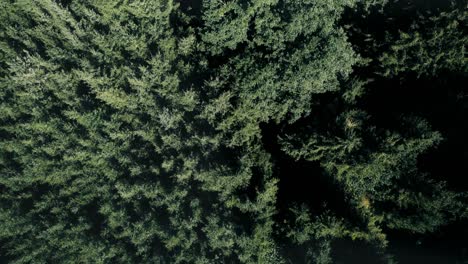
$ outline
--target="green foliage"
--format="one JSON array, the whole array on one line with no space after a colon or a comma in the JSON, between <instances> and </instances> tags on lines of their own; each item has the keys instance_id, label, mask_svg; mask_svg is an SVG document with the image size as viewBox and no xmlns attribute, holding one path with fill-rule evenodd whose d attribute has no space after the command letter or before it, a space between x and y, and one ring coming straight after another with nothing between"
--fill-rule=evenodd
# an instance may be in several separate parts
<instances>
[{"instance_id":1,"label":"green foliage","mask_svg":"<svg viewBox=\"0 0 468 264\"><path fill-rule=\"evenodd\" d=\"M402 113L395 123L385 124L364 104L375 78L403 78L409 74L437 76L442 70L466 74L466 11L458 7L413 21L396 35L389 30L383 40L361 28L357 17L366 17L376 10L386 10L387 1L238 0L222 1L201 1L199 6L189 1L99 1L9 0L0 2L0 257L18 263L298 263L287 248L298 249L301 261L308 263L334 263L334 242L345 239L365 243L383 253L388 244L387 230L426 234L451 221L467 217L466 194L449 189L445 183L420 170L417 160L442 142L444 135L432 129L429 122L416 114ZM314 206L313 202L291 201L280 195L284 177L294 177L281 170L281 159L318 163L322 173L344 197L347 213L326 205ZM343 15L352 10L359 13L343 23ZM268 145L269 132L278 150ZM278 131L266 131L265 125L276 126ZM358 39L368 33L364 42Z\"/></svg>"},{"instance_id":2,"label":"green foliage","mask_svg":"<svg viewBox=\"0 0 468 264\"><path fill-rule=\"evenodd\" d=\"M390 48L380 56L379 60L381 63L381 74L385 76L393 76L403 73L415 73L419 76L424 75L435 75L442 70L454 72L466 73L468 70L468 62L465 47L468 42L468 31L466 27L468 20L468 11L460 9L456 9L446 12L442 12L436 16L425 17L421 15L419 20L413 23L407 32L401 31L399 35L396 39L388 39L387 42L391 44Z\"/></svg>"}]
</instances>

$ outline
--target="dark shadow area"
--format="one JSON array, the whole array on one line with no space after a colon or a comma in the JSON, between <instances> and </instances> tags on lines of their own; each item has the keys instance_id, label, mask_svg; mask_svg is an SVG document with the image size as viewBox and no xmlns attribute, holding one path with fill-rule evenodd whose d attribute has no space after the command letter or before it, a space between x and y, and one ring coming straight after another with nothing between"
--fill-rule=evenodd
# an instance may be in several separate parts
<instances>
[{"instance_id":1,"label":"dark shadow area","mask_svg":"<svg viewBox=\"0 0 468 264\"><path fill-rule=\"evenodd\" d=\"M396 256L400 264L430 264L453 263L468 263L468 227L465 222L457 222L442 228L433 234L425 235L410 235L406 233L393 231L388 233L390 242L388 252Z\"/></svg>"},{"instance_id":2,"label":"dark shadow area","mask_svg":"<svg viewBox=\"0 0 468 264\"><path fill-rule=\"evenodd\" d=\"M332 243L332 257L334 261L333 263L340 264L374 264L387 263L382 252L378 249L367 243L360 241L354 241L350 239L342 239Z\"/></svg>"},{"instance_id":3,"label":"dark shadow area","mask_svg":"<svg viewBox=\"0 0 468 264\"><path fill-rule=\"evenodd\" d=\"M444 11L452 10L453 6L462 9L466 6L466 1L462 0L449 1L447 0L392 0L383 5L379 4L371 6L367 11L365 1L355 6L346 9L340 21L341 25L353 24L353 28L358 28L363 33L371 33L373 38L379 41L383 41L387 33L399 34L399 30L407 30L414 21L422 14L426 15L435 14ZM358 48L365 48L359 51L360 54L369 54L364 50L368 43L362 37L355 34L350 34L350 41ZM358 33L353 31L346 33Z\"/></svg>"},{"instance_id":4,"label":"dark shadow area","mask_svg":"<svg viewBox=\"0 0 468 264\"><path fill-rule=\"evenodd\" d=\"M176 2L180 4L180 8L186 13L190 15L200 16L203 6L203 1L201 0L178 0L174 2Z\"/></svg>"},{"instance_id":5,"label":"dark shadow area","mask_svg":"<svg viewBox=\"0 0 468 264\"><path fill-rule=\"evenodd\" d=\"M431 149L419 157L418 166L421 171L428 173L429 177L438 181L446 181L448 189L460 192L468 192L468 146L466 136L468 132L468 93L466 89L468 82L467 76L450 73L442 73L438 76L418 78L414 76L407 76L403 79L386 80L378 80L371 85L370 92L363 100L363 106L371 115L374 123L381 127L391 128L397 125L399 116L412 115L423 117L431 126L434 131L439 131L444 139L440 145ZM399 263L466 263L468 259L468 237L467 220L455 223L449 223L436 232L424 235L411 235L404 232L391 230L387 232L390 244L389 251Z\"/></svg>"},{"instance_id":6,"label":"dark shadow area","mask_svg":"<svg viewBox=\"0 0 468 264\"><path fill-rule=\"evenodd\" d=\"M10 263L11 259L6 255L6 251L4 247L4 242L0 241L0 263Z\"/></svg>"},{"instance_id":7,"label":"dark shadow area","mask_svg":"<svg viewBox=\"0 0 468 264\"><path fill-rule=\"evenodd\" d=\"M363 107L368 110L374 121L379 127L391 128L397 126L401 115L412 115L423 117L431 126L433 130L439 131L444 139L440 145L421 156L418 164L421 170L430 174L431 178L448 182L449 188L459 191L468 191L468 178L465 174L468 170L468 146L466 136L468 132L468 91L466 91L468 80L465 76L453 75L448 73L432 78L417 79L413 77L405 78L404 82L397 80L384 80L374 82L370 88L370 92L363 100Z\"/></svg>"},{"instance_id":8,"label":"dark shadow area","mask_svg":"<svg viewBox=\"0 0 468 264\"><path fill-rule=\"evenodd\" d=\"M346 204L344 195L336 184L326 175L318 162L303 160L295 160L282 151L277 141L277 137L280 130L280 125L262 124L262 140L265 148L272 156L274 164L274 176L279 179L279 189L277 201L277 207L279 211L279 218L287 217L290 208L294 205L306 204L313 213L319 213L328 208L334 212L346 212L348 207Z\"/></svg>"}]
</instances>

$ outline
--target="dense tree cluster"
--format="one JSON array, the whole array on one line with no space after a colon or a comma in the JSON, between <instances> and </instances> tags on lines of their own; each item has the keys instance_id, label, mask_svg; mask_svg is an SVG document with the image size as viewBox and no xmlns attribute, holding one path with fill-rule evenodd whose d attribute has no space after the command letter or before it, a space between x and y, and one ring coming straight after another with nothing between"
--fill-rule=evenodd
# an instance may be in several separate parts
<instances>
[{"instance_id":1,"label":"dense tree cluster","mask_svg":"<svg viewBox=\"0 0 468 264\"><path fill-rule=\"evenodd\" d=\"M468 61L465 48L468 43L468 4L464 1L256 0L121 0L103 1L81 0L0 0L0 261L16 263L329 263L353 261L340 259L357 244L371 251L372 263L400 261L391 236L396 233L422 238L468 219L468 187L466 181L468 150L465 137L468 130ZM468 256L456 255L457 262ZM467 227L459 233L468 235ZM468 246L461 243L460 252Z\"/></svg>"}]
</instances>

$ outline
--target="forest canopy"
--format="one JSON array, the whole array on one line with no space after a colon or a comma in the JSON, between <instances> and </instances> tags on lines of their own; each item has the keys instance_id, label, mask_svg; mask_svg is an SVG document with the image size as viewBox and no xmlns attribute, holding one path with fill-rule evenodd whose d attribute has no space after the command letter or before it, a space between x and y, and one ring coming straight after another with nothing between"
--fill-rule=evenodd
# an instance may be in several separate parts
<instances>
[{"instance_id":1,"label":"forest canopy","mask_svg":"<svg viewBox=\"0 0 468 264\"><path fill-rule=\"evenodd\" d=\"M0 263L416 263L465 263L468 259L468 145L466 139L468 132L468 2L461 0L265 0L0 0Z\"/></svg>"}]
</instances>

